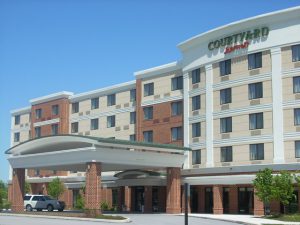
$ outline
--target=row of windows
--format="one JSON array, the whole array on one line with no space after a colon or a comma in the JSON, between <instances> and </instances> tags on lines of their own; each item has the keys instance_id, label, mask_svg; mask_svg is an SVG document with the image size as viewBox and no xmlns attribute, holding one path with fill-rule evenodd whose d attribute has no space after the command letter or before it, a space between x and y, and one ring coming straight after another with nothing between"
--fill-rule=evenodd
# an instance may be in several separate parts
<instances>
[{"instance_id":1,"label":"row of windows","mask_svg":"<svg viewBox=\"0 0 300 225\"><path fill-rule=\"evenodd\" d=\"M175 116L182 115L183 111L183 105L182 101L178 101L176 102L172 102L171 105L171 116ZM150 120L153 119L153 106L147 106L149 107L144 107L143 110L144 119L146 120Z\"/></svg>"},{"instance_id":2,"label":"row of windows","mask_svg":"<svg viewBox=\"0 0 300 225\"><path fill-rule=\"evenodd\" d=\"M52 112L52 116L56 116L59 115L59 110L60 112L59 105L52 105L51 107L52 109L51 114ZM43 115L43 111L40 107L39 109L36 109L35 112L35 118L37 119L41 119Z\"/></svg>"},{"instance_id":3,"label":"row of windows","mask_svg":"<svg viewBox=\"0 0 300 225\"><path fill-rule=\"evenodd\" d=\"M111 115L113 116L107 116L107 128L115 127L116 125L116 119L115 115ZM98 130L99 128L99 119L97 118L90 120L90 129L93 130ZM71 133L77 133L78 131L79 125L78 127L78 122L73 122L75 123L71 123ZM130 124L135 124L136 122L136 112L130 112Z\"/></svg>"},{"instance_id":4,"label":"row of windows","mask_svg":"<svg viewBox=\"0 0 300 225\"><path fill-rule=\"evenodd\" d=\"M183 139L183 128L181 127L174 127L172 128L171 129L171 141L179 141ZM151 130L149 131L144 131L143 134L143 141L146 142L153 142L153 131Z\"/></svg>"},{"instance_id":5,"label":"row of windows","mask_svg":"<svg viewBox=\"0 0 300 225\"><path fill-rule=\"evenodd\" d=\"M107 95L107 106L111 106L116 105L116 94L109 94L111 95ZM98 109L100 105L99 97L95 98L92 98L91 101L91 110ZM135 102L136 100L136 89L132 89L131 91L130 89L130 102ZM74 102L76 103L72 103L72 113L78 113L79 111L79 102Z\"/></svg>"},{"instance_id":6,"label":"row of windows","mask_svg":"<svg viewBox=\"0 0 300 225\"><path fill-rule=\"evenodd\" d=\"M171 90L173 91L178 90L182 90L183 88L183 76L178 76L171 79ZM150 83L144 84L144 97L145 97L149 96L154 95L154 82Z\"/></svg>"},{"instance_id":7,"label":"row of windows","mask_svg":"<svg viewBox=\"0 0 300 225\"><path fill-rule=\"evenodd\" d=\"M250 70L260 68L262 67L262 52L258 52L258 53L249 54L248 57L248 70ZM232 62L231 64L231 59L227 59L229 60L226 60L219 62L220 76L225 76L231 74L231 68ZM292 62L295 62L300 61L300 46L299 44L291 47L292 49ZM192 76L192 84L198 83L201 82L200 72L200 68L199 68L197 69L196 69L191 72Z\"/></svg>"},{"instance_id":8,"label":"row of windows","mask_svg":"<svg viewBox=\"0 0 300 225\"><path fill-rule=\"evenodd\" d=\"M249 147L249 159L252 160L264 160L264 144L262 143L258 144L250 144ZM233 160L233 147L231 146L220 147L220 162L232 162ZM201 150L193 150L192 153L192 163L193 165L197 164L201 164ZM295 141L295 158L300 158L300 141Z\"/></svg>"}]
</instances>

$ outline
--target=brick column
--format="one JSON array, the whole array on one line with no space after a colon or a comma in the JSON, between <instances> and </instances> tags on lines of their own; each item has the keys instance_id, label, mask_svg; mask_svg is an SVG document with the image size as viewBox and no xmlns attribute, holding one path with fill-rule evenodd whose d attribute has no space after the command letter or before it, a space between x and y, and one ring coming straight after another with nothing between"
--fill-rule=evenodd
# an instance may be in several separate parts
<instances>
[{"instance_id":1,"label":"brick column","mask_svg":"<svg viewBox=\"0 0 300 225\"><path fill-rule=\"evenodd\" d=\"M205 211L205 191L203 186L199 186L197 187L198 195L198 213L204 213Z\"/></svg>"},{"instance_id":2,"label":"brick column","mask_svg":"<svg viewBox=\"0 0 300 225\"><path fill-rule=\"evenodd\" d=\"M152 186L145 186L144 189L144 212L147 213L151 213L152 211Z\"/></svg>"},{"instance_id":3,"label":"brick column","mask_svg":"<svg viewBox=\"0 0 300 225\"><path fill-rule=\"evenodd\" d=\"M172 167L174 168L167 168L167 190L166 208L166 212L169 213L173 214L180 213L181 211L180 205L181 189L181 173L180 168L176 168Z\"/></svg>"},{"instance_id":4,"label":"brick column","mask_svg":"<svg viewBox=\"0 0 300 225\"><path fill-rule=\"evenodd\" d=\"M8 202L12 202L13 196L12 198L13 192L12 188L13 190L12 185L11 183L9 184L8 185Z\"/></svg>"},{"instance_id":5,"label":"brick column","mask_svg":"<svg viewBox=\"0 0 300 225\"><path fill-rule=\"evenodd\" d=\"M85 200L85 204L86 212L87 216L94 217L101 214L100 205L102 199L101 196L101 163L97 162L90 162L92 163L87 163L86 176L86 181Z\"/></svg>"},{"instance_id":6,"label":"brick column","mask_svg":"<svg viewBox=\"0 0 300 225\"><path fill-rule=\"evenodd\" d=\"M214 185L213 188L213 213L216 214L223 214L223 192L222 187L218 185Z\"/></svg>"},{"instance_id":7,"label":"brick column","mask_svg":"<svg viewBox=\"0 0 300 225\"><path fill-rule=\"evenodd\" d=\"M229 212L230 214L234 214L238 213L238 190L237 186L231 186L229 190Z\"/></svg>"},{"instance_id":8,"label":"brick column","mask_svg":"<svg viewBox=\"0 0 300 225\"><path fill-rule=\"evenodd\" d=\"M131 187L127 186L126 186L124 190L124 195L125 193L124 199L124 203L126 207L126 211L130 212L132 209L131 198L132 200L132 191Z\"/></svg>"},{"instance_id":9,"label":"brick column","mask_svg":"<svg viewBox=\"0 0 300 225\"><path fill-rule=\"evenodd\" d=\"M270 204L270 211L273 215L274 213L276 214L280 214L280 202L276 201L271 201ZM299 199L298 200L299 202ZM299 209L300 211L300 208Z\"/></svg>"},{"instance_id":10,"label":"brick column","mask_svg":"<svg viewBox=\"0 0 300 225\"><path fill-rule=\"evenodd\" d=\"M24 205L23 200L25 184L25 169L13 169L12 188L12 211L17 212L23 212L24 210Z\"/></svg>"},{"instance_id":11,"label":"brick column","mask_svg":"<svg viewBox=\"0 0 300 225\"><path fill-rule=\"evenodd\" d=\"M263 202L259 200L255 193L255 188L254 190L254 215L259 216L263 216L264 214L264 206Z\"/></svg>"}]
</instances>

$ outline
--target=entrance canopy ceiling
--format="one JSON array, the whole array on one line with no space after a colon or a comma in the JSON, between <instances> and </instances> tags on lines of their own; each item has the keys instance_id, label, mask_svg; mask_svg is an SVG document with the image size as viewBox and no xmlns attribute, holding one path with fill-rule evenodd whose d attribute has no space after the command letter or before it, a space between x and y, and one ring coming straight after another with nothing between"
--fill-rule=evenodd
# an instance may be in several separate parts
<instances>
[{"instance_id":1,"label":"entrance canopy ceiling","mask_svg":"<svg viewBox=\"0 0 300 225\"><path fill-rule=\"evenodd\" d=\"M149 169L154 168L181 167L185 159L184 151L188 151L191 149L178 147L171 145L166 145L110 139L106 138L100 138L87 136L67 135L60 135L56 136L50 136L34 139L15 146L7 150L5 154L9 154L8 160L13 168L35 168L56 170L77 171L85 171L87 162L102 162L102 171L121 171L131 169Z\"/></svg>"}]
</instances>

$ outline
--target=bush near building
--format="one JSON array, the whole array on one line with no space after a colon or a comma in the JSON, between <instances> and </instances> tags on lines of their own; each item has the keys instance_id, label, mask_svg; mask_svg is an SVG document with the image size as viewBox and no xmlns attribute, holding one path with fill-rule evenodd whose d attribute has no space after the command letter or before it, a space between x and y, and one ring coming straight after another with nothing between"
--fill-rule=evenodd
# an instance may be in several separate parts
<instances>
[{"instance_id":1,"label":"bush near building","mask_svg":"<svg viewBox=\"0 0 300 225\"><path fill-rule=\"evenodd\" d=\"M60 195L62 195L65 189L64 185L58 177L56 178L54 178L50 183L49 181L48 188L48 194L52 197L56 199L58 199Z\"/></svg>"}]
</instances>

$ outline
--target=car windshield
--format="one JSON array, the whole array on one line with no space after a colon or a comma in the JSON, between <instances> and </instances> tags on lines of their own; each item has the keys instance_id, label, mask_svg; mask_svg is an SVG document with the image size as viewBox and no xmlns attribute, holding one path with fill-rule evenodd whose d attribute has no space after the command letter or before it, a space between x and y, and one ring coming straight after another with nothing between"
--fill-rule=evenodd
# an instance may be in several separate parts
<instances>
[{"instance_id":1,"label":"car windshield","mask_svg":"<svg viewBox=\"0 0 300 225\"><path fill-rule=\"evenodd\" d=\"M48 196L44 196L44 199L47 200L54 200L52 198Z\"/></svg>"}]
</instances>

